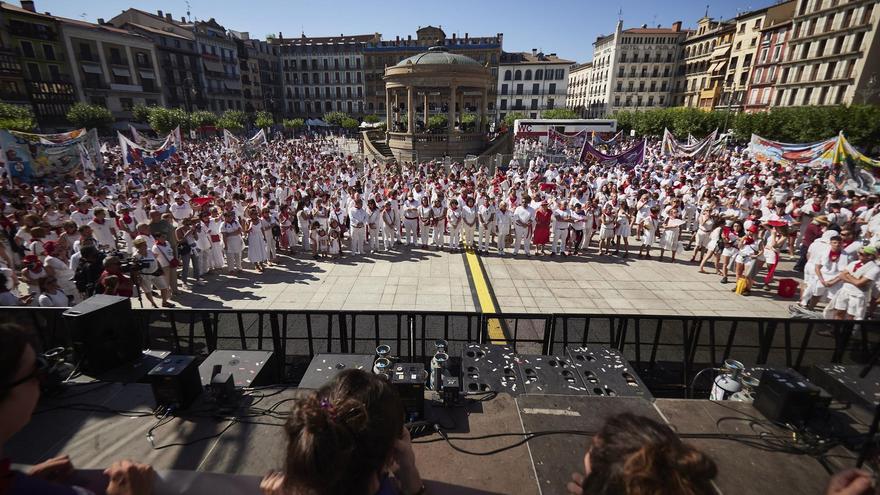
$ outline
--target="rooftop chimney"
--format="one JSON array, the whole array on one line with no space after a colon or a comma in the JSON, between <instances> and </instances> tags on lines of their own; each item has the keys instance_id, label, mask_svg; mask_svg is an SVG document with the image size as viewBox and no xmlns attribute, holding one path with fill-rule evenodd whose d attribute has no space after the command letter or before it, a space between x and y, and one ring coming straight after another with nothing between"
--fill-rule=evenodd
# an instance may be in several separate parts
<instances>
[{"instance_id":1,"label":"rooftop chimney","mask_svg":"<svg viewBox=\"0 0 880 495\"><path fill-rule=\"evenodd\" d=\"M465 40L467 41L469 37L469 33L465 33Z\"/></svg>"},{"instance_id":2,"label":"rooftop chimney","mask_svg":"<svg viewBox=\"0 0 880 495\"><path fill-rule=\"evenodd\" d=\"M104 25L105 23L105 19L103 18L99 18L98 17L97 22L100 25Z\"/></svg>"},{"instance_id":3,"label":"rooftop chimney","mask_svg":"<svg viewBox=\"0 0 880 495\"><path fill-rule=\"evenodd\" d=\"M683 21L677 21L673 23L672 26L673 31L678 32L681 30L682 22Z\"/></svg>"},{"instance_id":4,"label":"rooftop chimney","mask_svg":"<svg viewBox=\"0 0 880 495\"><path fill-rule=\"evenodd\" d=\"M536 48L532 48L532 54L533 56L537 55L537 50Z\"/></svg>"},{"instance_id":5,"label":"rooftop chimney","mask_svg":"<svg viewBox=\"0 0 880 495\"><path fill-rule=\"evenodd\" d=\"M163 11L161 10L157 10L157 13L158 17L163 18L164 16Z\"/></svg>"},{"instance_id":6,"label":"rooftop chimney","mask_svg":"<svg viewBox=\"0 0 880 495\"><path fill-rule=\"evenodd\" d=\"M166 20L170 22L173 22L173 15L170 13L166 13L165 16Z\"/></svg>"},{"instance_id":7,"label":"rooftop chimney","mask_svg":"<svg viewBox=\"0 0 880 495\"><path fill-rule=\"evenodd\" d=\"M185 16L181 16L180 22L182 23L186 23L187 21Z\"/></svg>"},{"instance_id":8,"label":"rooftop chimney","mask_svg":"<svg viewBox=\"0 0 880 495\"><path fill-rule=\"evenodd\" d=\"M35 2L32 0L21 0L20 4L23 9L32 12L36 12L35 7Z\"/></svg>"},{"instance_id":9,"label":"rooftop chimney","mask_svg":"<svg viewBox=\"0 0 880 495\"><path fill-rule=\"evenodd\" d=\"M647 24L643 24L642 27L642 29L646 29L647 28Z\"/></svg>"}]
</instances>

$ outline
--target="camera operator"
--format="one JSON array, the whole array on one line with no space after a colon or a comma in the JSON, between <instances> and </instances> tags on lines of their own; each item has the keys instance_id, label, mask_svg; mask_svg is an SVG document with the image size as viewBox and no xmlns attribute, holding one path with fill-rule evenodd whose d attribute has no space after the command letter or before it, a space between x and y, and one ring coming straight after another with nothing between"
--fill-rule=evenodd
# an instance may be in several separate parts
<instances>
[{"instance_id":1,"label":"camera operator","mask_svg":"<svg viewBox=\"0 0 880 495\"><path fill-rule=\"evenodd\" d=\"M175 233L178 245L178 252L181 258L182 270L180 278L185 288L191 288L188 282L190 264L193 270L194 285L205 285L205 282L200 279L202 275L200 271L202 253L197 246L197 239L202 226L197 219L186 218L182 220L182 225L176 229Z\"/></svg>"},{"instance_id":2,"label":"camera operator","mask_svg":"<svg viewBox=\"0 0 880 495\"><path fill-rule=\"evenodd\" d=\"M94 245L94 240L83 240L83 244L79 252L74 255L71 259L71 266L75 269L74 280L78 291L79 291L83 300L94 295L99 280L102 274L104 257ZM79 253L79 257L75 256Z\"/></svg>"},{"instance_id":3,"label":"camera operator","mask_svg":"<svg viewBox=\"0 0 880 495\"><path fill-rule=\"evenodd\" d=\"M98 286L105 287L104 281L109 277L114 276L117 278L116 295L124 297L132 297L134 285L131 277L126 276L121 267L121 259L117 256L109 256L103 261L104 269L98 280Z\"/></svg>"},{"instance_id":4,"label":"camera operator","mask_svg":"<svg viewBox=\"0 0 880 495\"><path fill-rule=\"evenodd\" d=\"M133 273L137 278L143 294L155 309L157 306L152 294L152 289L155 288L159 290L162 298L162 307L170 308L175 306L167 300L170 298L170 290L162 269L159 265L153 253L147 249L147 240L142 238L138 238L133 241L133 245L135 249L134 259L140 267L139 271Z\"/></svg>"}]
</instances>

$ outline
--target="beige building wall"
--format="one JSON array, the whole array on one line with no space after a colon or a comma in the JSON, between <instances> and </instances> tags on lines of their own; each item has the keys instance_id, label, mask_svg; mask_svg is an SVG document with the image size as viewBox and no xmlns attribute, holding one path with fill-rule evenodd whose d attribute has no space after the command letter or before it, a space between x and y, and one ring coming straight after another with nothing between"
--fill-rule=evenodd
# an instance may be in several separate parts
<instances>
[{"instance_id":1,"label":"beige building wall","mask_svg":"<svg viewBox=\"0 0 880 495\"><path fill-rule=\"evenodd\" d=\"M585 117L587 110L590 81L592 74L592 62L585 63L576 65L572 67L569 73L568 94L566 101L566 106L571 109L575 110L581 117Z\"/></svg>"},{"instance_id":2,"label":"beige building wall","mask_svg":"<svg viewBox=\"0 0 880 495\"><path fill-rule=\"evenodd\" d=\"M880 76L879 70L880 46L878 39L878 17L880 13L880 0L853 0L845 3L833 0L798 0L793 21L793 36L789 43L788 56L781 65L782 76L775 95L774 106L828 105L877 102L880 94Z\"/></svg>"}]
</instances>

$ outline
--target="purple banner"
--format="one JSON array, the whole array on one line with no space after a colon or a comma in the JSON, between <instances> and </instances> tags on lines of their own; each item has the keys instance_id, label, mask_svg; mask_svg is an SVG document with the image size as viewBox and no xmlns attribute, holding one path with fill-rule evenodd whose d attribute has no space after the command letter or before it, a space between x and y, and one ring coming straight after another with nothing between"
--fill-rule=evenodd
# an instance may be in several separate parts
<instances>
[{"instance_id":1,"label":"purple banner","mask_svg":"<svg viewBox=\"0 0 880 495\"><path fill-rule=\"evenodd\" d=\"M643 139L631 148L616 155L606 155L594 148L589 142L585 142L582 150L580 160L584 161L589 157L596 159L600 164L607 165L618 165L633 166L644 163L646 140Z\"/></svg>"}]
</instances>

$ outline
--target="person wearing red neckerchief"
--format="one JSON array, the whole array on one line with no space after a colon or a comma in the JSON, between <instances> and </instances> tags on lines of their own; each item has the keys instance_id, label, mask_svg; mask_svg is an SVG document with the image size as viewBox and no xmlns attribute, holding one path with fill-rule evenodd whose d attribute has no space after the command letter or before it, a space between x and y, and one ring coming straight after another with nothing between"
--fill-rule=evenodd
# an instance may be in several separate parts
<instances>
[{"instance_id":1,"label":"person wearing red neckerchief","mask_svg":"<svg viewBox=\"0 0 880 495\"><path fill-rule=\"evenodd\" d=\"M824 314L826 318L845 320L859 320L864 319L870 302L870 295L880 276L880 268L875 260L877 249L873 246L864 246L859 251L859 260L851 262L838 276L843 286L834 294L825 309Z\"/></svg>"},{"instance_id":2,"label":"person wearing red neckerchief","mask_svg":"<svg viewBox=\"0 0 880 495\"><path fill-rule=\"evenodd\" d=\"M809 278L803 291L799 303L800 307L811 310L824 298L831 298L842 286L839 275L847 266L847 258L842 248L842 238L838 235L832 235L828 241L829 247L815 262L813 272Z\"/></svg>"},{"instance_id":3,"label":"person wearing red neckerchief","mask_svg":"<svg viewBox=\"0 0 880 495\"><path fill-rule=\"evenodd\" d=\"M643 250L645 259L651 259L651 249L655 241L660 224L659 213L659 207L654 206L649 209L650 213L642 222L642 244L639 249L638 257L643 258Z\"/></svg>"}]
</instances>

